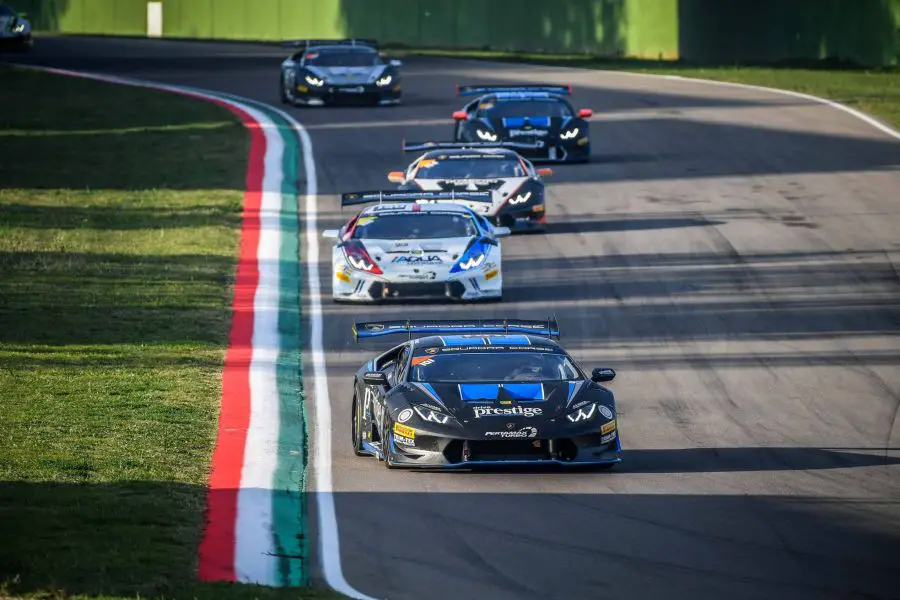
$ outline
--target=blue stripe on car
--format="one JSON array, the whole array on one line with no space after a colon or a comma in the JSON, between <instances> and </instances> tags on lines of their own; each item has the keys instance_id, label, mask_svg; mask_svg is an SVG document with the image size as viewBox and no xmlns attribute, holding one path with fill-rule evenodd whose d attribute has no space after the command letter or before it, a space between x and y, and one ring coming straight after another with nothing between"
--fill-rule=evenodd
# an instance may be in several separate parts
<instances>
[{"instance_id":1,"label":"blue stripe on car","mask_svg":"<svg viewBox=\"0 0 900 600\"><path fill-rule=\"evenodd\" d=\"M544 400L544 391L542 383L505 383L503 384L458 384L461 401L467 402L476 402L493 401L498 398L501 385L507 394L513 399L519 401L539 401Z\"/></svg>"}]
</instances>

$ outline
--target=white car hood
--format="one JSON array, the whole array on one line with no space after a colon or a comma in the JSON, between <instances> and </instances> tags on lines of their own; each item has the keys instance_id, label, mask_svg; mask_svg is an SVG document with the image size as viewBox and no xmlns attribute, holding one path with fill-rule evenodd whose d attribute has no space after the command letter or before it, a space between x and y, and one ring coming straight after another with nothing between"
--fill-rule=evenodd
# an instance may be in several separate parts
<instances>
[{"instance_id":1,"label":"white car hood","mask_svg":"<svg viewBox=\"0 0 900 600\"><path fill-rule=\"evenodd\" d=\"M417 240L384 240L366 239L362 240L369 254L382 270L386 277L412 275L426 271L434 272L441 276L446 276L465 250L471 239L471 237Z\"/></svg>"}]
</instances>

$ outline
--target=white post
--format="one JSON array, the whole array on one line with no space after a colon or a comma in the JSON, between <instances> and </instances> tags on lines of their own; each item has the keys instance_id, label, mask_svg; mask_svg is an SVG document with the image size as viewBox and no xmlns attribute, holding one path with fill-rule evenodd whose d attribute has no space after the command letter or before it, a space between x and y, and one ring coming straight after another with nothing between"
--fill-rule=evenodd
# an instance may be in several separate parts
<instances>
[{"instance_id":1,"label":"white post","mask_svg":"<svg viewBox=\"0 0 900 600\"><path fill-rule=\"evenodd\" d=\"M147 3L147 37L158 38L162 36L163 24L162 12L163 10L163 3L160 1L152 1Z\"/></svg>"}]
</instances>

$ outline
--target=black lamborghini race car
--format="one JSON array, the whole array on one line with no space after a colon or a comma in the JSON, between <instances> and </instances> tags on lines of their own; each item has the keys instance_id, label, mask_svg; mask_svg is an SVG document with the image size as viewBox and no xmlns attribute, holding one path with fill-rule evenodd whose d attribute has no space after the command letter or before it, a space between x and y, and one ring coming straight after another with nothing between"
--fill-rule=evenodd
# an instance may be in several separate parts
<instances>
[{"instance_id":1,"label":"black lamborghini race car","mask_svg":"<svg viewBox=\"0 0 900 600\"><path fill-rule=\"evenodd\" d=\"M385 61L379 52L375 40L308 40L285 43L285 46L302 48L281 63L280 92L282 102L296 105L311 106L321 106L327 104L342 104L395 105L401 103L402 87L398 60Z\"/></svg>"},{"instance_id":2,"label":"black lamborghini race car","mask_svg":"<svg viewBox=\"0 0 900 600\"><path fill-rule=\"evenodd\" d=\"M29 49L33 46L32 29L31 24L24 13L19 13L7 5L0 4L0 50L15 50L20 51Z\"/></svg>"},{"instance_id":3,"label":"black lamborghini race car","mask_svg":"<svg viewBox=\"0 0 900 600\"><path fill-rule=\"evenodd\" d=\"M491 220L495 225L508 227L514 231L540 231L545 228L546 218L543 176L552 175L551 168L536 169L530 161L519 155L517 151L535 149L535 144L503 142L486 143L450 142L422 142L418 143L404 143L404 152L424 152L403 171L395 171L388 174L389 181L400 184L399 190L466 193L478 191L491 193L490 201L452 200Z\"/></svg>"},{"instance_id":4,"label":"black lamborghini race car","mask_svg":"<svg viewBox=\"0 0 900 600\"><path fill-rule=\"evenodd\" d=\"M524 156L536 161L565 162L589 162L591 154L588 119L594 114L590 109L581 109L576 112L562 96L571 94L571 86L531 85L494 85L490 86L459 86L458 91L459 96L479 96L460 110L452 114L457 123L454 130L454 140L462 142L487 142L506 141L535 143L537 148L519 152Z\"/></svg>"},{"instance_id":5,"label":"black lamborghini race car","mask_svg":"<svg viewBox=\"0 0 900 600\"><path fill-rule=\"evenodd\" d=\"M597 368L588 378L556 341L559 334L557 322L516 320L472 321L397 321L356 323L353 330L357 340L399 334L409 339L367 362L354 376L351 425L353 450L358 455L375 456L389 468L404 467L446 468L498 464L546 464L614 466L622 460L614 394L601 384L616 377L612 368ZM413 333L427 336L412 340Z\"/></svg>"}]
</instances>

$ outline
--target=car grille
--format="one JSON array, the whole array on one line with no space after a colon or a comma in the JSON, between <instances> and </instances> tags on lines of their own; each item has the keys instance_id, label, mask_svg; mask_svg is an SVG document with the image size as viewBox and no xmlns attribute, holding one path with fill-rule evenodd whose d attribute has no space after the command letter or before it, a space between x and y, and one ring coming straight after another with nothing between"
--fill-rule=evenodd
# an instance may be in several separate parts
<instances>
[{"instance_id":1,"label":"car grille","mask_svg":"<svg viewBox=\"0 0 900 600\"><path fill-rule=\"evenodd\" d=\"M551 458L546 440L504 440L502 441L468 441L465 445L464 454L468 452L468 462L504 460L547 460Z\"/></svg>"}]
</instances>

